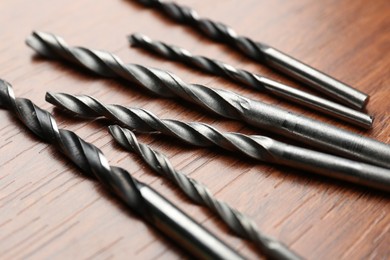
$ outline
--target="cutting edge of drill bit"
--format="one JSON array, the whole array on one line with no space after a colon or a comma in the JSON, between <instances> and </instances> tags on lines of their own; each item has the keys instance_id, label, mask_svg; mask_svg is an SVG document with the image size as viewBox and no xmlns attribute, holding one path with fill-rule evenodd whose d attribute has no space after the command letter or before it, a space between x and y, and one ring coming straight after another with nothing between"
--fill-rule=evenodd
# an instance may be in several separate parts
<instances>
[{"instance_id":1,"label":"cutting edge of drill bit","mask_svg":"<svg viewBox=\"0 0 390 260\"><path fill-rule=\"evenodd\" d=\"M366 105L369 99L368 95L318 70L313 68L294 58L264 43L255 41L248 37L240 36L230 27L220 22L216 22L209 19L201 18L195 10L187 6L181 5L174 2L158 0L137 0L137 2L149 7L153 7L178 23L186 24L196 29L213 40L227 44L252 59L270 66L290 76L339 101L351 107L358 109L363 109Z\"/></svg>"},{"instance_id":2,"label":"cutting edge of drill bit","mask_svg":"<svg viewBox=\"0 0 390 260\"><path fill-rule=\"evenodd\" d=\"M94 177L102 184L117 196L141 217L163 232L191 253L200 258L231 258L239 260L245 259L242 256L211 233L147 185L138 181L129 174L125 169L109 165L108 161L100 149L92 144L85 141L73 132L68 130L58 128L55 120L49 112L38 107L31 100L23 98L16 98L11 85L4 80L0 80L0 107L4 107L18 117L22 123L38 137L56 148L82 170L89 177Z\"/></svg>"},{"instance_id":3,"label":"cutting edge of drill bit","mask_svg":"<svg viewBox=\"0 0 390 260\"><path fill-rule=\"evenodd\" d=\"M76 64L103 77L116 77L124 79L150 91L158 96L166 98L180 98L198 105L208 111L227 118L242 121L257 127L274 132L316 147L322 150L373 164L390 168L390 145L354 133L308 117L284 110L276 106L253 100L226 90L208 88L202 85L186 83L172 73L157 69L149 68L136 64L126 64L116 56L108 52L100 51L79 47L71 47L61 38L53 34L40 32L35 32L27 38L27 44L40 54L48 58L55 58Z\"/></svg>"},{"instance_id":4,"label":"cutting edge of drill bit","mask_svg":"<svg viewBox=\"0 0 390 260\"><path fill-rule=\"evenodd\" d=\"M253 135L250 136L238 133L223 133L211 126L203 123L195 122L188 123L176 120L166 119L160 119L152 113L146 110L137 108L129 108L119 105L106 105L94 98L86 95L82 95L76 96L63 93L46 93L46 101L65 111L69 112L76 116L93 119L102 117L136 131L146 133L160 133L169 136L171 136L195 146L206 147L216 146L229 151L237 152L253 159L284 165L335 178L365 186L390 192L390 169L383 168L299 147L280 142L265 136Z\"/></svg>"},{"instance_id":5,"label":"cutting edge of drill bit","mask_svg":"<svg viewBox=\"0 0 390 260\"><path fill-rule=\"evenodd\" d=\"M5 108L17 116L23 124L42 140L52 145L62 153L82 170L89 177L94 177L113 191L119 196L126 199L129 206L141 214L142 204L139 200L143 200L138 188L138 181L133 178L127 171L121 168L110 166L107 159L97 147L83 140L71 131L63 129L59 129L55 120L49 112L40 108L34 104L31 100L23 98L16 98L11 85L4 80L0 80L0 106ZM116 188L117 183L121 178L124 183L120 187ZM128 187L126 191L120 188Z\"/></svg>"},{"instance_id":6,"label":"cutting edge of drill bit","mask_svg":"<svg viewBox=\"0 0 390 260\"><path fill-rule=\"evenodd\" d=\"M205 206L218 215L218 217L237 235L251 241L264 253L269 257L276 259L301 259L298 255L281 242L273 238L266 236L259 231L255 222L247 216L231 207L226 203L217 199L205 185L186 175L176 170L166 156L147 145L140 143L131 131L115 125L116 126L109 126L109 130L115 141L119 143L123 148L130 152L135 153L141 157L143 161L157 173L162 176L170 180L185 194L194 202L200 205Z\"/></svg>"},{"instance_id":7,"label":"cutting edge of drill bit","mask_svg":"<svg viewBox=\"0 0 390 260\"><path fill-rule=\"evenodd\" d=\"M132 47L139 47L143 49L156 54L167 59L178 61L192 67L194 67L210 74L222 76L238 83L243 84L257 90L266 91L273 94L303 106L308 107L328 115L361 127L368 129L372 127L374 117L367 114L312 94L300 90L281 83L250 72L245 70L236 68L230 65L214 59L209 58L204 56L194 55L189 51L180 47L171 45L160 41L153 40L147 36L139 33L128 36L128 39Z\"/></svg>"}]
</instances>

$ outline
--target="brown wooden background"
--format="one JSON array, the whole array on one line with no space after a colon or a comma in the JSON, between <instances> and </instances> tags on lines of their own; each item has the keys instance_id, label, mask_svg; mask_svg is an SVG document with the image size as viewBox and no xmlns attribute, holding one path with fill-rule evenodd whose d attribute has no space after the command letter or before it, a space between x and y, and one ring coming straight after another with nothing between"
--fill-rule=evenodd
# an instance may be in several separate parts
<instances>
[{"instance_id":1,"label":"brown wooden background","mask_svg":"<svg viewBox=\"0 0 390 260\"><path fill-rule=\"evenodd\" d=\"M244 133L266 133L200 111L195 107L183 102L157 98L131 85L125 85L114 80L101 79L57 63L33 58L33 52L23 42L33 29L52 32L64 37L69 44L111 51L126 61L170 70L187 81L230 90L327 121L388 143L390 132L389 118L390 114L390 2L386 0L322 0L270 1L250 0L178 1L193 7L203 16L227 23L241 34L263 41L332 75L371 95L368 111L376 117L374 129L365 132L263 94L242 87L219 78L210 76L129 47L125 37L132 32L141 32L151 37L184 47L197 54L203 54L271 77L298 87L303 87L237 54L230 49L212 42L191 30L175 24L152 10L148 10L128 0L82 0L78 1L50 0L25 1L21 0L2 0L0 4L0 76L13 84L16 96L31 98L36 104L52 111L52 106L44 101L45 91L91 94L105 103L115 103L145 108L164 118L207 122L224 131L240 131ZM36 138L6 111L0 110L0 255L2 259L32 258L121 259L172 259L184 257L183 253L119 204L116 200L104 192L99 185L82 177L77 169L54 150ZM322 177L312 176L305 172L253 161L216 149L198 149L160 136L140 136L141 140L169 156L176 167L196 179L203 182L221 199L254 218L262 231L281 240L305 257L311 259L385 259L390 257L390 212L389 197L384 194ZM128 154L112 143L104 122L88 122L63 116L57 110L54 114L61 127L73 130L82 137L101 148L111 163L128 169L139 179L151 185L232 246L250 258L260 257L250 244L232 235L208 211L193 205L166 181L155 176L137 157Z\"/></svg>"}]
</instances>

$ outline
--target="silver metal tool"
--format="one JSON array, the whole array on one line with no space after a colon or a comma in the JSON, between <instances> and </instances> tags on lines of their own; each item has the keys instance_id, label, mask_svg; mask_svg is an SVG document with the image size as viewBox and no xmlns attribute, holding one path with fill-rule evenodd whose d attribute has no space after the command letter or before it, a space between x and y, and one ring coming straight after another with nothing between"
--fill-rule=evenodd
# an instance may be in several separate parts
<instances>
[{"instance_id":1,"label":"silver metal tool","mask_svg":"<svg viewBox=\"0 0 390 260\"><path fill-rule=\"evenodd\" d=\"M197 204L205 206L211 210L237 235L254 243L258 249L268 257L274 259L301 259L284 244L274 239L263 234L259 231L255 222L244 214L231 207L223 201L217 199L205 185L178 171L174 168L166 156L144 144L139 142L135 136L131 131L115 125L116 126L109 126L109 130L114 139L125 149L129 151L137 154L158 174L170 180L174 184L189 198Z\"/></svg>"},{"instance_id":2,"label":"silver metal tool","mask_svg":"<svg viewBox=\"0 0 390 260\"><path fill-rule=\"evenodd\" d=\"M169 72L151 68L136 64L125 64L119 57L107 52L78 47L69 47L62 38L49 33L35 32L27 39L27 44L44 57L66 61L75 64L91 71L101 76L113 78L120 78L142 87L161 97L170 98L174 97L183 99L198 105L206 110L227 118L242 121L257 127L280 134L330 152L378 165L390 168L390 145L354 133L307 117L283 110L277 107L262 102L249 99L233 92L217 89L208 88L202 85L185 83L177 76Z\"/></svg>"},{"instance_id":3,"label":"silver metal tool","mask_svg":"<svg viewBox=\"0 0 390 260\"><path fill-rule=\"evenodd\" d=\"M202 56L196 56L192 54L187 50L176 46L169 45L160 41L154 41L144 35L136 33L130 36L129 40L132 46L139 47L157 54L161 56L172 60L179 61L215 75L221 75L239 83L242 83L255 89L268 92L275 95L299 104L313 109L343 120L358 126L366 128L372 128L373 117L369 115L351 108L347 107L326 99L311 94L259 75L237 68L219 61Z\"/></svg>"},{"instance_id":4,"label":"silver metal tool","mask_svg":"<svg viewBox=\"0 0 390 260\"><path fill-rule=\"evenodd\" d=\"M189 253L199 259L245 259L241 255L195 221L157 192L146 184L135 179L125 169L109 165L107 159L99 149L91 143L87 143L73 132L63 129L59 129L55 120L49 112L38 107L31 100L23 98L15 98L11 84L0 79L0 107L7 109L22 121L24 125L32 131L39 138L53 146L69 159L88 176L96 179L118 197L136 214L161 231Z\"/></svg>"},{"instance_id":5,"label":"silver metal tool","mask_svg":"<svg viewBox=\"0 0 390 260\"><path fill-rule=\"evenodd\" d=\"M237 152L253 159L284 165L335 178L386 191L390 191L390 169L383 168L303 148L286 144L275 140L265 136L254 135L250 136L237 133L222 133L210 125L198 123L190 123L174 120L166 120L160 119L150 112L142 109L128 108L118 105L105 105L93 98L85 95L75 96L69 94L57 93L46 93L46 100L58 107L81 117L92 119L103 117L112 121L123 125L138 132L151 133L160 133L177 138L192 145L204 147L217 146L227 150ZM120 140L122 144L125 140L123 136Z\"/></svg>"},{"instance_id":6,"label":"silver metal tool","mask_svg":"<svg viewBox=\"0 0 390 260\"><path fill-rule=\"evenodd\" d=\"M345 104L358 109L363 109L369 99L368 95L345 84L309 66L268 45L253 40L247 37L240 36L230 27L222 23L213 21L209 19L200 18L198 14L194 9L172 2L161 0L138 0L136 1L148 7L152 7L157 9L178 23L184 24L194 28L211 39L233 47L243 54L259 62L274 68L303 82L317 90Z\"/></svg>"}]
</instances>

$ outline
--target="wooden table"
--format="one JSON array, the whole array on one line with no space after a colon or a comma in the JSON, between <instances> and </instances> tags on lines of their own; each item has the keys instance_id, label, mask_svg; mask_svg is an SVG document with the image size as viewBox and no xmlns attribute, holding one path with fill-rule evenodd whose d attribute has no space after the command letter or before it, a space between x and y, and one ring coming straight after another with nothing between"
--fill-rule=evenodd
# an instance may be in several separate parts
<instances>
[{"instance_id":1,"label":"wooden table","mask_svg":"<svg viewBox=\"0 0 390 260\"><path fill-rule=\"evenodd\" d=\"M69 44L111 51L127 62L137 63L172 71L187 81L230 90L286 108L389 143L390 130L390 32L390 2L386 0L367 1L363 0L334 1L330 0L262 1L256 0L178 1L194 8L202 15L230 25L239 33L267 43L369 94L368 112L377 118L371 131L364 131L265 94L256 92L217 77L210 76L129 47L125 37L132 32L141 32L154 38L187 48L194 53L209 56L265 75L308 91L305 87L245 58L228 48L210 41L188 28L175 24L158 13L126 0L35 1L3 0L0 5L0 76L13 84L16 96L29 98L42 107L52 111L52 106L44 101L45 91L92 95L106 103L115 103L148 109L160 117L209 123L221 130L247 133L270 134L201 111L188 103L155 97L137 87L112 80L102 79L59 63L34 58L34 52L24 44L25 38L34 30L53 32L65 38ZM100 185L83 177L77 168L46 144L42 143L5 110L0 112L0 255L2 259L17 259L21 258L46 259L92 258L103 259L168 259L183 258L185 254L153 229L146 225L102 189ZM206 184L217 196L253 218L263 232L279 239L306 258L313 259L385 259L390 257L390 198L385 194L324 177L312 176L305 172L268 164L255 162L218 149L199 149L159 135L139 135L140 139L168 156L177 169ZM137 157L127 153L114 144L107 131L105 122L75 119L53 111L61 127L73 130L82 137L100 147L113 165L122 166L169 198L182 209L243 254L251 258L261 257L249 243L234 236L207 210L192 204L168 182L158 177Z\"/></svg>"}]
</instances>

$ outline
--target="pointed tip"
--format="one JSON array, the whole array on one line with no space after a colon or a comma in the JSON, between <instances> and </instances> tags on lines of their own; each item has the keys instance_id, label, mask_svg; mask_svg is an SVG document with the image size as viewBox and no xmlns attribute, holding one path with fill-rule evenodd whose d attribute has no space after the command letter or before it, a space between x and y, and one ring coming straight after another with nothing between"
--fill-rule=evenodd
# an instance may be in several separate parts
<instances>
[{"instance_id":1,"label":"pointed tip","mask_svg":"<svg viewBox=\"0 0 390 260\"><path fill-rule=\"evenodd\" d=\"M8 98L11 97L9 96L14 97L14 95L12 87L10 83L2 79L0 79L0 107L6 107L9 105Z\"/></svg>"},{"instance_id":2,"label":"pointed tip","mask_svg":"<svg viewBox=\"0 0 390 260\"><path fill-rule=\"evenodd\" d=\"M58 108L62 109L67 112L72 114L76 113L71 109L65 106L63 100L60 99L62 98L58 96L63 95L62 93L46 92L45 96L45 100L49 103L53 105ZM77 116L77 113L76 114Z\"/></svg>"},{"instance_id":3,"label":"pointed tip","mask_svg":"<svg viewBox=\"0 0 390 260\"><path fill-rule=\"evenodd\" d=\"M117 143L123 147L130 151L134 151L134 144L138 142L134 134L130 130L123 128L118 125L111 125L108 127L109 131L109 132Z\"/></svg>"},{"instance_id":4,"label":"pointed tip","mask_svg":"<svg viewBox=\"0 0 390 260\"><path fill-rule=\"evenodd\" d=\"M44 32L40 31L33 31L30 35L26 37L25 42L25 44L35 51L38 54L44 57L51 58L57 57L58 56L55 51L51 48L50 47L51 44L59 44L60 41L62 45L66 45L63 39L51 33Z\"/></svg>"},{"instance_id":5,"label":"pointed tip","mask_svg":"<svg viewBox=\"0 0 390 260\"><path fill-rule=\"evenodd\" d=\"M33 48L34 37L33 34L28 36L27 36L25 40L26 45L32 48Z\"/></svg>"},{"instance_id":6,"label":"pointed tip","mask_svg":"<svg viewBox=\"0 0 390 260\"><path fill-rule=\"evenodd\" d=\"M50 103L53 104L53 103L56 99L56 97L57 93L54 93L49 91L47 92L46 92L45 96L45 100Z\"/></svg>"},{"instance_id":7,"label":"pointed tip","mask_svg":"<svg viewBox=\"0 0 390 260\"><path fill-rule=\"evenodd\" d=\"M40 32L41 31L37 31L33 30L31 34L27 36L25 40L25 44L36 51L39 52L40 49L41 51L41 45L39 39L44 37L46 33Z\"/></svg>"},{"instance_id":8,"label":"pointed tip","mask_svg":"<svg viewBox=\"0 0 390 260\"><path fill-rule=\"evenodd\" d=\"M121 140L126 136L125 129L124 129L118 125L111 125L109 126L108 127L109 132L113 137L114 139L121 143Z\"/></svg>"},{"instance_id":9,"label":"pointed tip","mask_svg":"<svg viewBox=\"0 0 390 260\"><path fill-rule=\"evenodd\" d=\"M33 47L34 39L37 37L41 37L46 34L48 34L41 31L33 30L31 34L28 36L27 37L25 41L28 46Z\"/></svg>"},{"instance_id":10,"label":"pointed tip","mask_svg":"<svg viewBox=\"0 0 390 260\"><path fill-rule=\"evenodd\" d=\"M127 35L127 39L131 42L134 37L137 37L135 36L139 33L133 33L129 35Z\"/></svg>"},{"instance_id":11,"label":"pointed tip","mask_svg":"<svg viewBox=\"0 0 390 260\"><path fill-rule=\"evenodd\" d=\"M127 38L130 45L131 46L136 46L139 38L143 35L139 33L134 33L129 35L128 34Z\"/></svg>"},{"instance_id":12,"label":"pointed tip","mask_svg":"<svg viewBox=\"0 0 390 260\"><path fill-rule=\"evenodd\" d=\"M31 34L32 35L37 35L44 34L44 32L37 30L33 30Z\"/></svg>"},{"instance_id":13,"label":"pointed tip","mask_svg":"<svg viewBox=\"0 0 390 260\"><path fill-rule=\"evenodd\" d=\"M6 88L10 87L10 83L5 80L1 79L0 80L0 87L2 88Z\"/></svg>"},{"instance_id":14,"label":"pointed tip","mask_svg":"<svg viewBox=\"0 0 390 260\"><path fill-rule=\"evenodd\" d=\"M121 128L117 125L112 125L108 126L109 133L112 135L114 135L116 131L119 131L120 129Z\"/></svg>"},{"instance_id":15,"label":"pointed tip","mask_svg":"<svg viewBox=\"0 0 390 260\"><path fill-rule=\"evenodd\" d=\"M47 91L45 95L45 97L46 99L51 98L56 94L50 91Z\"/></svg>"},{"instance_id":16,"label":"pointed tip","mask_svg":"<svg viewBox=\"0 0 390 260\"><path fill-rule=\"evenodd\" d=\"M136 46L141 42L151 42L151 39L147 36L143 34L139 33L134 33L128 36L128 40L131 46Z\"/></svg>"}]
</instances>

